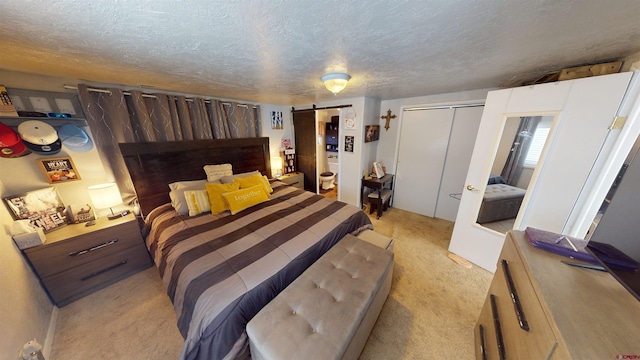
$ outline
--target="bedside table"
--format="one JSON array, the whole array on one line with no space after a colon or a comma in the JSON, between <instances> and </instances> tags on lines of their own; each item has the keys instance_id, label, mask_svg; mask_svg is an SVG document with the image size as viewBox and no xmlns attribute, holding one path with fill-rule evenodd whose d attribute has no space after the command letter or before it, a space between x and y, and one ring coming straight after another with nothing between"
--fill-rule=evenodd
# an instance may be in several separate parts
<instances>
[{"instance_id":1,"label":"bedside table","mask_svg":"<svg viewBox=\"0 0 640 360\"><path fill-rule=\"evenodd\" d=\"M61 307L118 281L150 266L151 260L141 235L137 220L133 214L114 220L109 220L105 217L99 218L95 225L87 227L84 223L67 225L57 230L47 233L45 244L23 250L53 301L57 306Z\"/></svg>"},{"instance_id":2,"label":"bedside table","mask_svg":"<svg viewBox=\"0 0 640 360\"><path fill-rule=\"evenodd\" d=\"M278 180L300 189L304 190L304 174L301 172L295 172L291 173L288 173L276 178Z\"/></svg>"}]
</instances>

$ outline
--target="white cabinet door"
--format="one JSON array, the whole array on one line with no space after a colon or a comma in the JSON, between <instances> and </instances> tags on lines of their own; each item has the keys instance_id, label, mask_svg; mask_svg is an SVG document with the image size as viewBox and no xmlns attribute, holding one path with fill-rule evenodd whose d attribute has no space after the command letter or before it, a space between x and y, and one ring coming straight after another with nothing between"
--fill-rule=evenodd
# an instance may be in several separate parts
<instances>
[{"instance_id":1,"label":"white cabinet door","mask_svg":"<svg viewBox=\"0 0 640 360\"><path fill-rule=\"evenodd\" d=\"M631 72L495 91L488 94L466 181L473 190L464 190L454 228L449 250L490 271L494 272L505 235L479 225L476 221L487 181L505 121L509 117L535 115L556 116L543 156L535 171L514 225L516 229L522 230L529 226L561 233L565 227L570 226L567 222L581 193L591 191L584 186L589 177L599 175L592 173L593 166L600 153L609 132L608 128L616 114L624 96L631 78Z\"/></svg>"},{"instance_id":2,"label":"white cabinet door","mask_svg":"<svg viewBox=\"0 0 640 360\"><path fill-rule=\"evenodd\" d=\"M454 113L452 108L443 109L408 111L403 112L396 175L394 182L394 193L393 206L398 208L427 216L434 217L439 190Z\"/></svg>"}]
</instances>

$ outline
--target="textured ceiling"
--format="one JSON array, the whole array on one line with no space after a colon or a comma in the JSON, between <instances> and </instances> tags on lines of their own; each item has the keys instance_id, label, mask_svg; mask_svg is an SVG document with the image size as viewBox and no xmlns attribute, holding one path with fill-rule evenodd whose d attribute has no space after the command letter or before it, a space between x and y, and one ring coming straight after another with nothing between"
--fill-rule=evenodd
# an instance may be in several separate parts
<instances>
[{"instance_id":1,"label":"textured ceiling","mask_svg":"<svg viewBox=\"0 0 640 360\"><path fill-rule=\"evenodd\" d=\"M325 72L340 71L353 76L347 88L338 97L372 97L384 100L517 84L566 67L619 59L640 51L640 0L425 0L421 1L381 0L354 1L282 0L243 1L169 0L1 0L0 8L0 68L87 81L131 86L150 85L158 89L242 100L288 105L315 103L335 98L323 86L319 79Z\"/></svg>"}]
</instances>

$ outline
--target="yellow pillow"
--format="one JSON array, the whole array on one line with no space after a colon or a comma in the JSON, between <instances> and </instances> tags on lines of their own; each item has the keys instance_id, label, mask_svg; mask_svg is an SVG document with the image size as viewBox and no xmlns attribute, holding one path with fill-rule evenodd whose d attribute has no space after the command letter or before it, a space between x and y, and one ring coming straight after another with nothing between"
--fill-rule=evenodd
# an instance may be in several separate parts
<instances>
[{"instance_id":1,"label":"yellow pillow","mask_svg":"<svg viewBox=\"0 0 640 360\"><path fill-rule=\"evenodd\" d=\"M224 193L239 190L238 183L223 184L207 183L205 185L207 192L209 200L211 211L214 215L230 209L222 194Z\"/></svg>"},{"instance_id":2,"label":"yellow pillow","mask_svg":"<svg viewBox=\"0 0 640 360\"><path fill-rule=\"evenodd\" d=\"M258 185L230 192L223 193L222 195L227 202L231 211L231 214L236 214L241 211L248 208L263 202L269 200L268 194L265 192L263 183Z\"/></svg>"},{"instance_id":3,"label":"yellow pillow","mask_svg":"<svg viewBox=\"0 0 640 360\"><path fill-rule=\"evenodd\" d=\"M273 193L273 190L271 186L270 185L269 178L268 180L267 176L263 175L262 178L264 185L265 189L269 195L270 194Z\"/></svg>"},{"instance_id":4,"label":"yellow pillow","mask_svg":"<svg viewBox=\"0 0 640 360\"><path fill-rule=\"evenodd\" d=\"M193 216L198 215L202 213L210 211L210 204L207 191L205 190L185 190L184 193L184 197L187 203L189 216Z\"/></svg>"},{"instance_id":5,"label":"yellow pillow","mask_svg":"<svg viewBox=\"0 0 640 360\"><path fill-rule=\"evenodd\" d=\"M248 188L256 185L260 185L262 184L262 180L261 176L263 176L259 173L256 173L252 175L247 177L242 177L244 178L239 177L234 179L234 182L238 183L240 189Z\"/></svg>"},{"instance_id":6,"label":"yellow pillow","mask_svg":"<svg viewBox=\"0 0 640 360\"><path fill-rule=\"evenodd\" d=\"M234 178L234 182L238 183L240 189L244 189L258 185L263 185L264 188L267 194L273 193L273 191L270 185L267 177L258 173L257 173L250 176L241 178Z\"/></svg>"}]
</instances>

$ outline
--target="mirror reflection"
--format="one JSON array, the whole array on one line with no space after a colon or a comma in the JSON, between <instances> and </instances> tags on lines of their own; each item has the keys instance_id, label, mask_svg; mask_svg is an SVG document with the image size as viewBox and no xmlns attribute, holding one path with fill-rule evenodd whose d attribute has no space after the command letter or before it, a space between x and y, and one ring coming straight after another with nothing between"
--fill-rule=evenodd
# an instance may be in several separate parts
<instances>
[{"instance_id":1,"label":"mirror reflection","mask_svg":"<svg viewBox=\"0 0 640 360\"><path fill-rule=\"evenodd\" d=\"M526 116L524 117L510 117L506 119L501 138L492 167L476 222L488 228L504 233L512 229L534 172L547 139L554 117L550 116Z\"/></svg>"}]
</instances>

